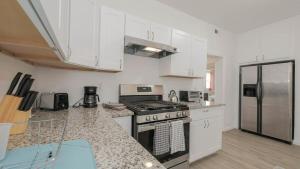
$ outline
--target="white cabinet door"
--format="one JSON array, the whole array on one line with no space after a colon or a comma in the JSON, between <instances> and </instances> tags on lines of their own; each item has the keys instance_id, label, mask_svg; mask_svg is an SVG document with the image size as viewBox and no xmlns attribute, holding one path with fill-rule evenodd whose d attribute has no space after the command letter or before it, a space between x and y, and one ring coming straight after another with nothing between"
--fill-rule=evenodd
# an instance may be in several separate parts
<instances>
[{"instance_id":1,"label":"white cabinet door","mask_svg":"<svg viewBox=\"0 0 300 169\"><path fill-rule=\"evenodd\" d=\"M134 37L146 40L150 40L150 23L144 20L130 15L126 15L126 19L125 34L128 36Z\"/></svg>"},{"instance_id":2,"label":"white cabinet door","mask_svg":"<svg viewBox=\"0 0 300 169\"><path fill-rule=\"evenodd\" d=\"M191 110L191 115L192 121L190 127L190 160L188 161L192 162L195 161L212 154L216 152L222 148L222 138L223 116L223 108L221 107L215 107L217 108L199 109Z\"/></svg>"},{"instance_id":3,"label":"white cabinet door","mask_svg":"<svg viewBox=\"0 0 300 169\"><path fill-rule=\"evenodd\" d=\"M190 35L184 32L177 30L173 30L172 37L172 46L176 47L178 53L171 55L171 73L172 75L183 76L190 76L190 67L191 47L191 40Z\"/></svg>"},{"instance_id":4,"label":"white cabinet door","mask_svg":"<svg viewBox=\"0 0 300 169\"><path fill-rule=\"evenodd\" d=\"M206 147L207 142L204 134L206 131L205 125L206 126L204 119L203 120L193 121L191 122L190 127L190 162L193 162L203 157L204 156L203 151L204 149L205 151Z\"/></svg>"},{"instance_id":5,"label":"white cabinet door","mask_svg":"<svg viewBox=\"0 0 300 169\"><path fill-rule=\"evenodd\" d=\"M261 47L259 38L260 34L261 34L259 30L254 30L249 32L248 32L241 35L238 39L238 52L237 50L238 59L239 63L245 63L259 61L259 60L261 53Z\"/></svg>"},{"instance_id":6,"label":"white cabinet door","mask_svg":"<svg viewBox=\"0 0 300 169\"><path fill-rule=\"evenodd\" d=\"M69 54L69 10L70 0L33 0L32 2L39 16L43 21L43 22L47 28L48 32L50 33L52 38L55 42L54 42L56 47L61 50L64 57L65 57L66 59Z\"/></svg>"},{"instance_id":7,"label":"white cabinet door","mask_svg":"<svg viewBox=\"0 0 300 169\"><path fill-rule=\"evenodd\" d=\"M205 136L207 140L206 149L207 147L206 154L211 154L221 149L222 145L222 117L218 116L214 117L213 117L206 119L207 128L206 126L207 131L205 134Z\"/></svg>"},{"instance_id":8,"label":"white cabinet door","mask_svg":"<svg viewBox=\"0 0 300 169\"><path fill-rule=\"evenodd\" d=\"M123 68L124 46L124 38L125 14L119 11L109 8L105 7L102 7L100 11L100 47L98 65L100 69L107 70L112 70L121 71Z\"/></svg>"},{"instance_id":9,"label":"white cabinet door","mask_svg":"<svg viewBox=\"0 0 300 169\"><path fill-rule=\"evenodd\" d=\"M204 78L206 73L207 65L207 44L206 40L201 39L197 38L192 38L191 43L191 72L193 77L200 77Z\"/></svg>"},{"instance_id":10,"label":"white cabinet door","mask_svg":"<svg viewBox=\"0 0 300 169\"><path fill-rule=\"evenodd\" d=\"M294 23L292 19L291 19L273 24L267 26L262 28L261 40L262 48L262 52L264 60L276 59L285 58L293 58L295 54L294 51Z\"/></svg>"},{"instance_id":11,"label":"white cabinet door","mask_svg":"<svg viewBox=\"0 0 300 169\"><path fill-rule=\"evenodd\" d=\"M70 5L70 51L70 57L68 62L80 65L91 67L95 67L97 58L97 39L98 41L97 24L98 21L97 16L98 16L97 11L97 6L93 1L89 0L71 0Z\"/></svg>"},{"instance_id":12,"label":"white cabinet door","mask_svg":"<svg viewBox=\"0 0 300 169\"><path fill-rule=\"evenodd\" d=\"M114 118L114 119L122 128L126 130L129 135L132 136L132 122L131 124L132 120L132 116L128 116L126 117L122 117Z\"/></svg>"},{"instance_id":13,"label":"white cabinet door","mask_svg":"<svg viewBox=\"0 0 300 169\"><path fill-rule=\"evenodd\" d=\"M172 29L168 27L153 23L151 25L151 34L150 38L152 41L168 45L171 45L172 33Z\"/></svg>"}]
</instances>

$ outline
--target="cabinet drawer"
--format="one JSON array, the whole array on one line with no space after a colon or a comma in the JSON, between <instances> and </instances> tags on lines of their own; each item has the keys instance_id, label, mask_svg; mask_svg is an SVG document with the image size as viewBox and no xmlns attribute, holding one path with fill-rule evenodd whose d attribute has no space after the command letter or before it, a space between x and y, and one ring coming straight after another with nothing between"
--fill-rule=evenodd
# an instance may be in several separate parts
<instances>
[{"instance_id":1,"label":"cabinet drawer","mask_svg":"<svg viewBox=\"0 0 300 169\"><path fill-rule=\"evenodd\" d=\"M191 114L191 117L193 121L195 121L211 117L222 116L223 116L223 114L224 108L222 107L211 107L213 108L208 108L198 109L190 110Z\"/></svg>"}]
</instances>

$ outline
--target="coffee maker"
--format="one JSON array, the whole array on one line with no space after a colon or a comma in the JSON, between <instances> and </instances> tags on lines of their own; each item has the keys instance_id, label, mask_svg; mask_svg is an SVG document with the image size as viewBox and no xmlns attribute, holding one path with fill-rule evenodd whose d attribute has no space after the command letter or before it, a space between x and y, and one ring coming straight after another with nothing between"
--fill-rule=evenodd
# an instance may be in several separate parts
<instances>
[{"instance_id":1,"label":"coffee maker","mask_svg":"<svg viewBox=\"0 0 300 169\"><path fill-rule=\"evenodd\" d=\"M85 86L84 89L84 97L83 106L86 108L93 108L97 107L97 102L100 102L100 99L98 94L97 93L97 87L95 86Z\"/></svg>"}]
</instances>

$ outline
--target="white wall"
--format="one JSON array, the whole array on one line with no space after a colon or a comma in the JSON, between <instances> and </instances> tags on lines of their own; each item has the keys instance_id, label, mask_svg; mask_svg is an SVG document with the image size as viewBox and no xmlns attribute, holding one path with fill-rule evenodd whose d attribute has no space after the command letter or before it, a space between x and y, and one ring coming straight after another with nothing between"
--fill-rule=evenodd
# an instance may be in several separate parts
<instances>
[{"instance_id":1,"label":"white wall","mask_svg":"<svg viewBox=\"0 0 300 169\"><path fill-rule=\"evenodd\" d=\"M36 76L38 80L37 85L37 90L44 92L50 91L61 92L68 92L70 95L70 102L73 103L75 102L83 96L83 87L89 85L93 85L97 86L102 89L99 92L102 101L111 101L115 102L118 101L119 89L119 84L160 84L164 85L165 99L167 99L168 92L172 89L178 90L183 89L189 90L190 89L200 90L203 86L202 80L195 80L180 78L173 78L159 77L159 60L157 59L137 56L130 55L126 55L124 62L124 71L119 73L91 72L68 70L62 70L38 67L37 66L36 72Z\"/></svg>"},{"instance_id":2,"label":"white wall","mask_svg":"<svg viewBox=\"0 0 300 169\"><path fill-rule=\"evenodd\" d=\"M254 30L247 32L246 33L251 34L255 31L259 31L275 25L280 26L281 26L281 23L285 24L285 21L291 21L295 24L293 29L289 30L291 31L296 30L293 34L293 40L294 42L292 46L294 45L295 47L294 51L291 52L295 54L289 58L294 59L295 59L295 68L296 66L295 75L296 73L295 80L295 138L294 143L300 145L300 104L296 104L300 102L300 91L298 87L299 85L300 87L300 80L299 76L300 72L300 24L300 15L295 17L280 21L276 23L271 23L273 24L262 26L264 27L257 28ZM238 89L239 71L239 67L240 63L237 61L242 60L238 55L239 55L239 44L237 44L237 48L236 50L237 52L235 61L235 67L234 71L235 71L233 80L235 81L234 85L235 86L233 87ZM237 105L234 106L235 116L235 127L238 127L238 92L234 92L235 99L234 97L235 103ZM237 39L241 38L245 33L242 34L238 35Z\"/></svg>"},{"instance_id":3,"label":"white wall","mask_svg":"<svg viewBox=\"0 0 300 169\"><path fill-rule=\"evenodd\" d=\"M13 78L16 74L18 72L29 73L33 73L34 67L31 66L25 63L8 56L5 54L0 52L0 100L6 93Z\"/></svg>"}]
</instances>

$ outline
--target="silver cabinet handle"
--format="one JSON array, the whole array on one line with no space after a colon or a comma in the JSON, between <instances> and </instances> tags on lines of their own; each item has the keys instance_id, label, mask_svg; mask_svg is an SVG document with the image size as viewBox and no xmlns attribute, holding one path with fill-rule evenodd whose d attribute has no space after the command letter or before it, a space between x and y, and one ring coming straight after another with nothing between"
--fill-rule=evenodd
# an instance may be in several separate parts
<instances>
[{"instance_id":1,"label":"silver cabinet handle","mask_svg":"<svg viewBox=\"0 0 300 169\"><path fill-rule=\"evenodd\" d=\"M154 40L154 36L155 36L154 32L152 32L152 40Z\"/></svg>"},{"instance_id":2,"label":"silver cabinet handle","mask_svg":"<svg viewBox=\"0 0 300 169\"><path fill-rule=\"evenodd\" d=\"M120 59L120 71L122 68L122 59Z\"/></svg>"},{"instance_id":3,"label":"silver cabinet handle","mask_svg":"<svg viewBox=\"0 0 300 169\"><path fill-rule=\"evenodd\" d=\"M205 123L204 128L206 128L207 124L206 125L206 120L204 120L204 125Z\"/></svg>"}]
</instances>

